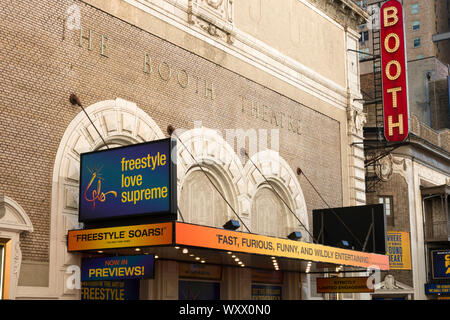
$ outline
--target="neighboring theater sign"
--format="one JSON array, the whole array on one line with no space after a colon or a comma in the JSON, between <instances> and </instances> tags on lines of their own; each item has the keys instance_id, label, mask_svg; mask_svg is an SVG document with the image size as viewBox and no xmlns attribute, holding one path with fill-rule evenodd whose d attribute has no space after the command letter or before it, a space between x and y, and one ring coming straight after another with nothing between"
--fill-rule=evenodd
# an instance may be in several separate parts
<instances>
[{"instance_id":1,"label":"neighboring theater sign","mask_svg":"<svg viewBox=\"0 0 450 320\"><path fill-rule=\"evenodd\" d=\"M387 255L389 256L390 270L411 270L411 265L410 242L410 237L409 232L397 231L386 231L387 245Z\"/></svg>"},{"instance_id":2,"label":"neighboring theater sign","mask_svg":"<svg viewBox=\"0 0 450 320\"><path fill-rule=\"evenodd\" d=\"M430 295L439 296L439 298L443 298L450 299L450 283L448 282L450 279L450 249L440 249L436 250L430 250L431 261L432 283L425 283L425 294Z\"/></svg>"},{"instance_id":3,"label":"neighboring theater sign","mask_svg":"<svg viewBox=\"0 0 450 320\"><path fill-rule=\"evenodd\" d=\"M428 295L447 295L450 299L450 284L426 283L428 284L425 284L425 293Z\"/></svg>"},{"instance_id":4,"label":"neighboring theater sign","mask_svg":"<svg viewBox=\"0 0 450 320\"><path fill-rule=\"evenodd\" d=\"M373 280L368 277L330 277L328 278L317 278L317 293L374 293Z\"/></svg>"},{"instance_id":5,"label":"neighboring theater sign","mask_svg":"<svg viewBox=\"0 0 450 320\"><path fill-rule=\"evenodd\" d=\"M384 130L386 140L392 142L400 142L405 140L408 135L408 95L407 80L405 39L403 17L403 9L401 3L396 0L390 0L381 6L380 15L380 20L381 28L380 33L383 94Z\"/></svg>"},{"instance_id":6,"label":"neighboring theater sign","mask_svg":"<svg viewBox=\"0 0 450 320\"><path fill-rule=\"evenodd\" d=\"M132 218L146 216L146 218L162 218L166 220L176 220L176 170L172 158L172 150L175 145L175 141L170 139L159 140L111 149L85 153L81 154L79 205L79 222L98 222L120 218Z\"/></svg>"},{"instance_id":7,"label":"neighboring theater sign","mask_svg":"<svg viewBox=\"0 0 450 320\"><path fill-rule=\"evenodd\" d=\"M432 250L431 253L432 271L433 279L446 279L446 280L450 279L450 250Z\"/></svg>"}]
</instances>

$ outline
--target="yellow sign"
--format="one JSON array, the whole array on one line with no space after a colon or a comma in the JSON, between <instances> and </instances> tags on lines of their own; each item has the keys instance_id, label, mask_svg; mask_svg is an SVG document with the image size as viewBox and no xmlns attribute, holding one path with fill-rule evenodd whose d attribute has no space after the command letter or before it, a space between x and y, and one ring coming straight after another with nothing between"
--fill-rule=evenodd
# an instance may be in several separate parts
<instances>
[{"instance_id":1,"label":"yellow sign","mask_svg":"<svg viewBox=\"0 0 450 320\"><path fill-rule=\"evenodd\" d=\"M175 244L241 252L307 260L367 268L370 267L377 267L383 270L389 270L389 263L388 256L332 247L321 245L284 239L214 228L176 222Z\"/></svg>"},{"instance_id":2,"label":"yellow sign","mask_svg":"<svg viewBox=\"0 0 450 320\"><path fill-rule=\"evenodd\" d=\"M389 261L390 269L397 270L411 270L410 240L409 232L395 231L387 231L387 254L389 257Z\"/></svg>"},{"instance_id":3,"label":"yellow sign","mask_svg":"<svg viewBox=\"0 0 450 320\"><path fill-rule=\"evenodd\" d=\"M333 278L317 278L317 293L353 293L374 292L373 285L371 289L368 286L369 277L335 277Z\"/></svg>"},{"instance_id":4,"label":"yellow sign","mask_svg":"<svg viewBox=\"0 0 450 320\"><path fill-rule=\"evenodd\" d=\"M168 223L152 224L128 226L106 228L78 230L70 230L68 233L68 252L105 249L119 248L136 247L163 245L172 245L173 223L168 221Z\"/></svg>"}]
</instances>

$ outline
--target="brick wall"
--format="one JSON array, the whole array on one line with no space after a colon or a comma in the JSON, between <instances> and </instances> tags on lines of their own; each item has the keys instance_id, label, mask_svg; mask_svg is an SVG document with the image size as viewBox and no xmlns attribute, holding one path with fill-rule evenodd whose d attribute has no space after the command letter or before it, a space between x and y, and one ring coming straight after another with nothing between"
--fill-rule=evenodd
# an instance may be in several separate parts
<instances>
[{"instance_id":1,"label":"brick wall","mask_svg":"<svg viewBox=\"0 0 450 320\"><path fill-rule=\"evenodd\" d=\"M1 147L0 170L2 177L0 192L11 197L19 203L30 217L34 226L34 233L22 235L21 244L24 261L47 261L50 237L50 215L53 166L58 146L68 124L81 110L69 104L69 96L73 91L79 96L84 106L118 97L134 102L154 119L164 132L169 123L179 128L193 128L195 120L201 120L203 126L222 129L231 128L280 129L280 153L294 170L300 166L331 206L342 206L342 188L339 122L313 110L314 106L305 106L243 77L81 2L65 0L15 1L3 1L0 16L2 23L0 78L2 85L0 92L0 135ZM80 48L80 30L68 30L64 24L67 8L76 3L81 10L81 21L85 38L92 29L92 51L86 38ZM325 205L304 178L299 178L307 202L308 212ZM279 120L264 116L264 107L258 117L251 115L251 101L261 106L266 105L277 112ZM152 73L144 73L144 53L151 57ZM290 130L288 115L301 121L299 130ZM102 34L106 45L104 52L108 57L100 55ZM190 84L183 87L186 73L190 75ZM246 98L247 104L242 112L242 96ZM281 113L287 115L281 128ZM211 99L211 82L215 97ZM169 76L169 66L172 71L171 78L166 81Z\"/></svg>"},{"instance_id":2,"label":"brick wall","mask_svg":"<svg viewBox=\"0 0 450 320\"><path fill-rule=\"evenodd\" d=\"M430 103L431 123L431 127L437 130L445 128L450 128L449 100L448 92L448 82L446 78L441 80L431 81L429 88Z\"/></svg>"},{"instance_id":3,"label":"brick wall","mask_svg":"<svg viewBox=\"0 0 450 320\"><path fill-rule=\"evenodd\" d=\"M378 204L378 196L392 196L393 202L393 210L394 220L393 224L387 224L387 231L405 231L410 232L410 227L409 218L410 220L408 193L408 186L406 181L399 173L393 173L390 180L378 184L375 192L367 194L367 204ZM381 277L383 281L386 274L392 274L396 280L412 287L413 286L412 277L412 271L408 270L391 270L387 272L382 272Z\"/></svg>"}]
</instances>

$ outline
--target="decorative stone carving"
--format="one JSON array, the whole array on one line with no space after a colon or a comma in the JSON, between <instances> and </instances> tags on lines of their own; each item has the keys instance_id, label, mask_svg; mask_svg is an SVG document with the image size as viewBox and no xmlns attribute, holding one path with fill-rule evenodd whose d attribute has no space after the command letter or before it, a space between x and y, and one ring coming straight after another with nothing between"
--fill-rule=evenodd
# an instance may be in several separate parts
<instances>
[{"instance_id":1,"label":"decorative stone carving","mask_svg":"<svg viewBox=\"0 0 450 320\"><path fill-rule=\"evenodd\" d=\"M348 0L309 0L311 3L324 12L331 18L346 28L347 26L357 31L358 25L363 24L368 17L363 11L355 6L357 5ZM354 11L358 9L358 12Z\"/></svg>"},{"instance_id":2,"label":"decorative stone carving","mask_svg":"<svg viewBox=\"0 0 450 320\"><path fill-rule=\"evenodd\" d=\"M404 158L403 159L395 158L393 156L392 160L393 164L400 167L402 171L406 171L407 167L407 166L406 162Z\"/></svg>"},{"instance_id":3,"label":"decorative stone carving","mask_svg":"<svg viewBox=\"0 0 450 320\"><path fill-rule=\"evenodd\" d=\"M15 245L14 254L12 265L12 273L18 278L20 272L20 268L22 259L22 253L20 247L20 242L17 241Z\"/></svg>"},{"instance_id":4,"label":"decorative stone carving","mask_svg":"<svg viewBox=\"0 0 450 320\"><path fill-rule=\"evenodd\" d=\"M376 173L379 178L383 181L387 181L391 178L393 171L393 158L391 154L389 154L379 160L379 164L376 168Z\"/></svg>"},{"instance_id":5,"label":"decorative stone carving","mask_svg":"<svg viewBox=\"0 0 450 320\"><path fill-rule=\"evenodd\" d=\"M65 186L65 207L71 209L78 209L79 201L79 191L78 189L71 186Z\"/></svg>"},{"instance_id":6,"label":"decorative stone carving","mask_svg":"<svg viewBox=\"0 0 450 320\"><path fill-rule=\"evenodd\" d=\"M367 120L367 114L352 107L351 107L347 109L347 117L349 128L349 133L355 134L362 137L363 133L363 127Z\"/></svg>"},{"instance_id":7,"label":"decorative stone carving","mask_svg":"<svg viewBox=\"0 0 450 320\"><path fill-rule=\"evenodd\" d=\"M391 275L387 275L384 280L385 288L388 290L392 290L396 287L395 284L395 278Z\"/></svg>"},{"instance_id":8,"label":"decorative stone carving","mask_svg":"<svg viewBox=\"0 0 450 320\"><path fill-rule=\"evenodd\" d=\"M4 195L0 195L0 230L19 232L19 233L25 231L29 232L33 232L33 227L32 223L30 219L22 207L15 201L11 198Z\"/></svg>"},{"instance_id":9,"label":"decorative stone carving","mask_svg":"<svg viewBox=\"0 0 450 320\"><path fill-rule=\"evenodd\" d=\"M33 232L33 224L23 208L13 199L5 195L0 195L0 236L8 242L11 246L11 256L9 274L9 295L3 298L10 299L15 299L17 290L17 287L22 259L22 254L20 246L20 234L24 232Z\"/></svg>"},{"instance_id":10,"label":"decorative stone carving","mask_svg":"<svg viewBox=\"0 0 450 320\"><path fill-rule=\"evenodd\" d=\"M188 0L187 12L188 14L188 22L193 25L199 27L209 34L230 44L232 44L234 40L233 24L234 22L233 15L234 17L234 5L233 0Z\"/></svg>"}]
</instances>

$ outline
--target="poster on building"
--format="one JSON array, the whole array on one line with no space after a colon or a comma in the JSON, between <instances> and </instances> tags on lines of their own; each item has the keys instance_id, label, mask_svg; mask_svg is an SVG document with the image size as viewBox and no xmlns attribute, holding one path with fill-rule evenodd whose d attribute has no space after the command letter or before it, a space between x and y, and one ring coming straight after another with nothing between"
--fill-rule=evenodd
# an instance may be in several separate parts
<instances>
[{"instance_id":1,"label":"poster on building","mask_svg":"<svg viewBox=\"0 0 450 320\"><path fill-rule=\"evenodd\" d=\"M446 250L432 250L431 253L432 267L433 275L433 279L450 279L450 249Z\"/></svg>"},{"instance_id":2,"label":"poster on building","mask_svg":"<svg viewBox=\"0 0 450 320\"><path fill-rule=\"evenodd\" d=\"M410 239L409 232L397 231L387 231L386 236L387 250L387 254L389 257L389 261L390 269L395 270L411 270L411 262L410 243Z\"/></svg>"},{"instance_id":3,"label":"poster on building","mask_svg":"<svg viewBox=\"0 0 450 320\"><path fill-rule=\"evenodd\" d=\"M176 219L176 173L175 162L171 160L172 150L176 143L171 139L164 139L154 141L94 152L82 153L80 159L79 222L101 221L106 219L127 218L145 215L147 218L156 217L164 217L172 220Z\"/></svg>"},{"instance_id":4,"label":"poster on building","mask_svg":"<svg viewBox=\"0 0 450 320\"><path fill-rule=\"evenodd\" d=\"M430 295L439 295L443 294L444 295L450 295L450 284L442 284L432 283L428 283L426 284L425 285L425 294Z\"/></svg>"},{"instance_id":5,"label":"poster on building","mask_svg":"<svg viewBox=\"0 0 450 320\"><path fill-rule=\"evenodd\" d=\"M81 300L98 300L102 301L113 300L139 300L139 294L140 284L139 280L124 280L122 281L87 281L81 283Z\"/></svg>"},{"instance_id":6,"label":"poster on building","mask_svg":"<svg viewBox=\"0 0 450 320\"><path fill-rule=\"evenodd\" d=\"M252 300L281 300L282 287L280 286L272 285L256 284L252 284Z\"/></svg>"},{"instance_id":7,"label":"poster on building","mask_svg":"<svg viewBox=\"0 0 450 320\"><path fill-rule=\"evenodd\" d=\"M133 279L154 278L154 257L153 253L148 255L124 256L89 258L82 259L81 270L81 281L106 280L118 280Z\"/></svg>"}]
</instances>

